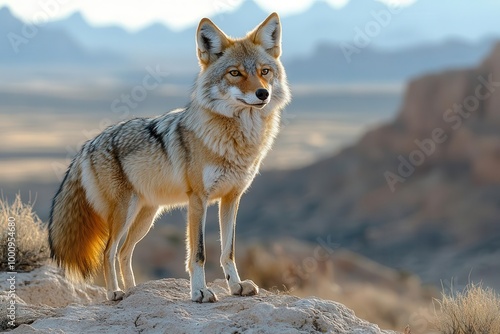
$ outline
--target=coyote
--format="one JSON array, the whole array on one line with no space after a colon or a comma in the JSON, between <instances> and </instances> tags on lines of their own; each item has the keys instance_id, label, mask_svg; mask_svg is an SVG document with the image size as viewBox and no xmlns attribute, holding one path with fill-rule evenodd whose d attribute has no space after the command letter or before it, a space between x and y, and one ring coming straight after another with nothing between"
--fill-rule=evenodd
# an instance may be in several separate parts
<instances>
[{"instance_id":1,"label":"coyote","mask_svg":"<svg viewBox=\"0 0 500 334\"><path fill-rule=\"evenodd\" d=\"M193 88L190 101L187 106L153 118L134 118L109 127L96 137L86 142L72 161L53 200L49 225L49 238L52 257L68 276L77 280L92 277L103 262L108 299L119 300L125 296L117 281L120 275L125 290L136 285L131 264L132 254L137 243L147 234L159 212L187 205L187 247L186 268L190 277L191 299L196 302L215 302L217 298L213 291L207 288L204 269L205 257L205 217L208 204L219 202L220 233L222 254L220 260L230 292L235 295L248 296L258 294L258 286L251 280L241 281L235 263L235 222L240 199L256 175L279 130L281 111L291 99L284 69L280 61L281 49L281 28L279 16L274 13L243 38L230 38L206 17L200 21L196 34L197 55L201 69ZM120 240L125 238L118 252Z\"/></svg>"}]
</instances>

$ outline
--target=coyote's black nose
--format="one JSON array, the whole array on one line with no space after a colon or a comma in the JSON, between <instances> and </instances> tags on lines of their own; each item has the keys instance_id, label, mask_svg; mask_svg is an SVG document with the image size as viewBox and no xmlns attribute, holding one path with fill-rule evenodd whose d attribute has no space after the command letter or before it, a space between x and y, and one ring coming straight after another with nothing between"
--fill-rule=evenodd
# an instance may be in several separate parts
<instances>
[{"instance_id":1,"label":"coyote's black nose","mask_svg":"<svg viewBox=\"0 0 500 334\"><path fill-rule=\"evenodd\" d=\"M266 89L261 88L257 90L256 93L257 98L263 101L267 99L269 97L269 93L267 89Z\"/></svg>"}]
</instances>

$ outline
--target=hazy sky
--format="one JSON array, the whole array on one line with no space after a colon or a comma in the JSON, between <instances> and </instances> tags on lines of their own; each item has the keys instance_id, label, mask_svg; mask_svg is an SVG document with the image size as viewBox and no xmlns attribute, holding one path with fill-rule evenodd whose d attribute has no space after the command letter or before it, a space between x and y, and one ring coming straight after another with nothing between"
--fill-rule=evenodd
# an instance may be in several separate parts
<instances>
[{"instance_id":1,"label":"hazy sky","mask_svg":"<svg viewBox=\"0 0 500 334\"><path fill-rule=\"evenodd\" d=\"M97 25L119 24L133 30L141 28L155 22L161 22L173 28L182 28L190 24L196 23L202 16L209 16L221 11L231 10L238 7L242 0L184 0L180 1L152 0L130 1L114 0L0 0L0 7L8 5L15 15L29 22L47 19L52 20L68 16L76 11L81 11L86 19L92 24ZM283 15L301 11L309 7L314 0L278 0L274 1L264 0L254 0L264 9L270 11L276 11ZM350 0L325 0L335 6L340 7L346 4ZM383 2L400 3L404 4L413 2L416 0L379 0Z\"/></svg>"}]
</instances>

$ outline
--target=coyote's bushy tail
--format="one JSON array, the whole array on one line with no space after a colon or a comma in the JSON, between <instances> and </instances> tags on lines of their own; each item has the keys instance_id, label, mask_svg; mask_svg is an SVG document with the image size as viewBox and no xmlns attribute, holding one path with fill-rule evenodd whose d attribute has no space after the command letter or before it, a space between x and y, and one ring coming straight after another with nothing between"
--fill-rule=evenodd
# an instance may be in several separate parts
<instances>
[{"instance_id":1,"label":"coyote's bushy tail","mask_svg":"<svg viewBox=\"0 0 500 334\"><path fill-rule=\"evenodd\" d=\"M51 256L64 271L67 276L76 281L92 277L101 264L102 256L108 237L108 228L105 221L97 214L87 200L82 182L80 165L72 162L58 191L53 200L49 224L49 241L51 252Z\"/></svg>"}]
</instances>

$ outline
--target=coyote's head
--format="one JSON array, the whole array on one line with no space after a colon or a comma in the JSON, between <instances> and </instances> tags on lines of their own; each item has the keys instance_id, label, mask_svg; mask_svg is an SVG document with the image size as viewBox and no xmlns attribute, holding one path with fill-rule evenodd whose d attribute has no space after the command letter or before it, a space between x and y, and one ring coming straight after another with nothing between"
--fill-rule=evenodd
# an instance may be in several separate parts
<instances>
[{"instance_id":1,"label":"coyote's head","mask_svg":"<svg viewBox=\"0 0 500 334\"><path fill-rule=\"evenodd\" d=\"M281 52L281 26L279 16L274 12L263 22L243 38L234 39L227 36L212 22L208 19L202 19L197 30L197 52L201 70L193 95L194 100L207 109L231 118L237 112L246 108L260 109L262 113L281 108L288 102L290 98L284 69L279 59Z\"/></svg>"}]
</instances>

